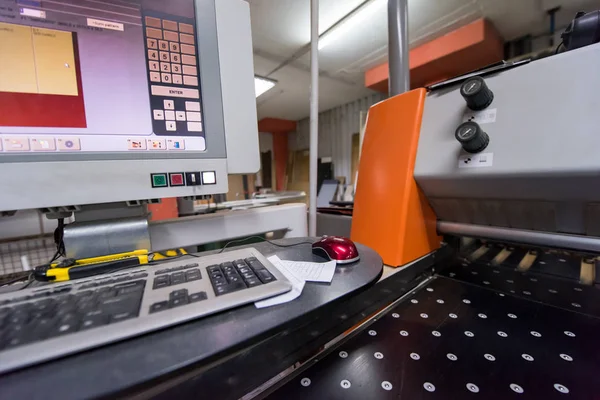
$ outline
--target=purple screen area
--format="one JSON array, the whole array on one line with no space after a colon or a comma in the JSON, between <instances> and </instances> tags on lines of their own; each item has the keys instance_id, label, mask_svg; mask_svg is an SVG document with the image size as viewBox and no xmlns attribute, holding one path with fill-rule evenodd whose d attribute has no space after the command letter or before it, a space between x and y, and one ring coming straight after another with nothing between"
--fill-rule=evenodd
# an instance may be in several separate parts
<instances>
[{"instance_id":1,"label":"purple screen area","mask_svg":"<svg viewBox=\"0 0 600 400\"><path fill-rule=\"evenodd\" d=\"M142 8L190 18L195 17L193 0L139 0L135 1L115 0L55 0L51 2L31 0L0 0L0 21L38 27L76 32L78 39L83 91L87 122L87 128L37 128L11 127L9 132L4 128L0 132L23 134L54 134L148 136L152 134L152 116L148 86L146 53L142 22ZM116 22L123 25L123 31L88 27L88 18ZM46 18L42 19L20 16L20 7L43 10L46 14Z\"/></svg>"}]
</instances>

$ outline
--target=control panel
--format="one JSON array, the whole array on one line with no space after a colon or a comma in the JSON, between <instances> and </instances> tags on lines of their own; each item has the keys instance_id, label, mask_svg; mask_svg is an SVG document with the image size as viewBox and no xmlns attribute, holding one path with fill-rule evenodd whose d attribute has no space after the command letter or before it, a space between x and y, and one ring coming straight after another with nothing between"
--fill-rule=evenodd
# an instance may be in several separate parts
<instances>
[{"instance_id":1,"label":"control panel","mask_svg":"<svg viewBox=\"0 0 600 400\"><path fill-rule=\"evenodd\" d=\"M531 230L600 236L600 186L596 183L600 172L598 153L600 137L597 133L600 125L597 96L590 88L600 86L600 43L548 57L502 71L468 79L461 83L430 91L426 96L414 172L414 177L440 220L474 224L517 228ZM574 79L556 79L565 75Z\"/></svg>"},{"instance_id":2,"label":"control panel","mask_svg":"<svg viewBox=\"0 0 600 400\"><path fill-rule=\"evenodd\" d=\"M146 12L144 21L148 69L148 74L154 133L158 135L189 135L194 136L203 131L202 120L202 110L200 96L198 73L199 69L195 38L195 24L194 19L171 16L167 16Z\"/></svg>"}]
</instances>

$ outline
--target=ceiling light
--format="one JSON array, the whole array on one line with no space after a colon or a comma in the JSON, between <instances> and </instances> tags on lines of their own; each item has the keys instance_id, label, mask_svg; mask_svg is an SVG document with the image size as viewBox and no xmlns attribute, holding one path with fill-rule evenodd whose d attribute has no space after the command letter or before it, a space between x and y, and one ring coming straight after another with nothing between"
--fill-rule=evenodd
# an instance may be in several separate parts
<instances>
[{"instance_id":1,"label":"ceiling light","mask_svg":"<svg viewBox=\"0 0 600 400\"><path fill-rule=\"evenodd\" d=\"M255 76L255 88L256 98L257 98L271 89L275 86L277 82L273 80L257 76Z\"/></svg>"},{"instance_id":2,"label":"ceiling light","mask_svg":"<svg viewBox=\"0 0 600 400\"><path fill-rule=\"evenodd\" d=\"M358 27L362 24L367 22L369 18L370 18L386 4L387 4L387 0L373 0L357 9L342 21L335 25L324 33L319 39L318 49L320 50L329 45Z\"/></svg>"}]
</instances>

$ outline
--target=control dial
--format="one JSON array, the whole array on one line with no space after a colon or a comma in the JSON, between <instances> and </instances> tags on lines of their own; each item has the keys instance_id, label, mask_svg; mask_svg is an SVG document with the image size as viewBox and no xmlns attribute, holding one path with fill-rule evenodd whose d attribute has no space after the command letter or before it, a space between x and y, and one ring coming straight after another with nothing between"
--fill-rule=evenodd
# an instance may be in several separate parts
<instances>
[{"instance_id":1,"label":"control dial","mask_svg":"<svg viewBox=\"0 0 600 400\"><path fill-rule=\"evenodd\" d=\"M462 147L466 152L473 153L477 153L482 151L489 145L489 137L481 128L477 123L469 121L462 124L456 129L455 136L457 140L461 143Z\"/></svg>"},{"instance_id":2,"label":"control dial","mask_svg":"<svg viewBox=\"0 0 600 400\"><path fill-rule=\"evenodd\" d=\"M476 111L485 109L491 104L494 98L493 92L489 89L484 80L480 77L473 77L464 82L461 87L460 92L470 109Z\"/></svg>"}]
</instances>

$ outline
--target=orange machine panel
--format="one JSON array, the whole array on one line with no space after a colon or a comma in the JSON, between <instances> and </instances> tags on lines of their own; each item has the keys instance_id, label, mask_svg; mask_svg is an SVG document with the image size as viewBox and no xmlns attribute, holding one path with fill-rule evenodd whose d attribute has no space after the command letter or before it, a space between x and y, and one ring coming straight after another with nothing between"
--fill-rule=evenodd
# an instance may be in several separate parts
<instances>
[{"instance_id":1,"label":"orange machine panel","mask_svg":"<svg viewBox=\"0 0 600 400\"><path fill-rule=\"evenodd\" d=\"M436 234L436 217L427 200L418 187L413 176L426 94L426 89L417 89L375 104L369 112L359 167L359 176L355 200L351 236L352 240L368 246L377 251L382 257L385 264L394 267L401 266L425 255L440 247L441 238Z\"/></svg>"}]
</instances>

